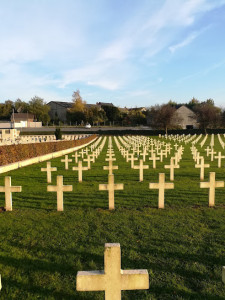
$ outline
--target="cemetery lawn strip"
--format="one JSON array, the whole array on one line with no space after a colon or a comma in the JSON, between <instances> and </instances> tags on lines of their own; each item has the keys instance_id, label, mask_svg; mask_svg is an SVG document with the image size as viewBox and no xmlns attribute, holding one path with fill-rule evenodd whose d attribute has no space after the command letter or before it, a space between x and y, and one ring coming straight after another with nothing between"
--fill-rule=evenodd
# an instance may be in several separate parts
<instances>
[{"instance_id":1,"label":"cemetery lawn strip","mask_svg":"<svg viewBox=\"0 0 225 300\"><path fill-rule=\"evenodd\" d=\"M83 183L78 183L77 172L70 170L64 169L64 164L60 161L63 157L51 160L53 166L58 168L58 172L53 172L52 186L56 184L56 175L63 175L65 185L73 185L73 193L64 193L64 212L56 212L56 193L47 192L46 173L40 171L41 167L46 167L46 162L9 172L0 176L0 186L4 184L4 176L12 176L12 186L22 185L22 193L13 193L13 211L0 213L0 233L2 238L0 245L0 271L3 289L0 293L0 299L104 299L104 292L76 292L76 272L83 270L102 270L104 266L104 243L120 243L121 249L122 269L148 269L150 280L150 290L122 291L122 299L225 299L225 287L221 280L221 269L225 262L225 223L224 212L225 196L224 189L217 189L216 194L216 208L208 208L208 191L199 189L199 170L194 168L194 163L189 150L190 145L186 146L181 164L181 168L175 171L175 190L165 191L165 210L157 210L158 191L148 189L149 182L158 182L158 173L166 172L166 181L169 182L169 171L164 169L164 165L169 163L169 157L163 163L157 162L157 169L144 170L144 182L139 182L138 170L133 170L118 151L114 142L114 149L117 159L113 164L120 166L115 172L115 183L124 183L124 191L115 191L115 211L108 211L108 192L98 190L98 184L107 183L108 172L102 170L107 148L107 143L90 171L83 172ZM216 171L216 180L224 180L224 168L218 169L214 161L206 172L205 181L208 181L210 171ZM4 194L0 192L0 206L4 206ZM215 147L220 151L218 142ZM150 167L153 162L147 161Z\"/></svg>"}]
</instances>

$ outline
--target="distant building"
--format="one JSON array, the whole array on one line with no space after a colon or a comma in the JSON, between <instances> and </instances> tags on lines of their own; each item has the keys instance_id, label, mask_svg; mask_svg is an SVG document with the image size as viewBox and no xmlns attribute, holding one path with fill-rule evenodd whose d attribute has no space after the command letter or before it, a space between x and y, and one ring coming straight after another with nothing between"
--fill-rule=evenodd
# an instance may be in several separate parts
<instances>
[{"instance_id":1,"label":"distant building","mask_svg":"<svg viewBox=\"0 0 225 300\"><path fill-rule=\"evenodd\" d=\"M177 125L181 127L183 129L191 129L198 128L198 124L196 119L196 115L192 110L188 108L184 105L181 105L176 111L174 117L176 121L177 119Z\"/></svg>"},{"instance_id":2,"label":"distant building","mask_svg":"<svg viewBox=\"0 0 225 300\"><path fill-rule=\"evenodd\" d=\"M147 111L146 107L136 107L134 108L129 108L129 111L133 111L132 110L136 111L145 112Z\"/></svg>"},{"instance_id":3,"label":"distant building","mask_svg":"<svg viewBox=\"0 0 225 300\"><path fill-rule=\"evenodd\" d=\"M13 112L12 116L11 114L11 120L12 128L32 127L42 127L42 122L35 122L34 117L34 115L29 113L16 113Z\"/></svg>"},{"instance_id":4,"label":"distant building","mask_svg":"<svg viewBox=\"0 0 225 300\"><path fill-rule=\"evenodd\" d=\"M109 106L113 107L114 106L113 103L99 102L97 102L96 105L101 107L104 106Z\"/></svg>"},{"instance_id":5,"label":"distant building","mask_svg":"<svg viewBox=\"0 0 225 300\"><path fill-rule=\"evenodd\" d=\"M65 123L66 123L67 119L67 110L72 107L73 103L74 102L66 102L52 101L47 104L48 106L49 104L50 108L49 115L52 120L59 120Z\"/></svg>"},{"instance_id":6,"label":"distant building","mask_svg":"<svg viewBox=\"0 0 225 300\"><path fill-rule=\"evenodd\" d=\"M50 106L49 116L50 115L51 120L59 120L65 123L67 122L67 113L68 109L72 108L73 104L73 102L66 102L54 101L50 101L50 102L46 104ZM98 110L101 110L101 106L115 106L111 103L98 102L95 104L86 104L86 108L89 109L90 109L97 106Z\"/></svg>"}]
</instances>

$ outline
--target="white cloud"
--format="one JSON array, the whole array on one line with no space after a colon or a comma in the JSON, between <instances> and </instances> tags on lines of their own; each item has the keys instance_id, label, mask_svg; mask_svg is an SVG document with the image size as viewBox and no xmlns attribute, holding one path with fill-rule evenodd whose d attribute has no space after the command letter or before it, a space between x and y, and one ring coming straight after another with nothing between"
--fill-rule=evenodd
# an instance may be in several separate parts
<instances>
[{"instance_id":1,"label":"white cloud","mask_svg":"<svg viewBox=\"0 0 225 300\"><path fill-rule=\"evenodd\" d=\"M184 47L188 45L193 41L196 39L199 34L199 33L194 32L181 42L175 45L169 47L169 50L173 53L177 50Z\"/></svg>"}]
</instances>

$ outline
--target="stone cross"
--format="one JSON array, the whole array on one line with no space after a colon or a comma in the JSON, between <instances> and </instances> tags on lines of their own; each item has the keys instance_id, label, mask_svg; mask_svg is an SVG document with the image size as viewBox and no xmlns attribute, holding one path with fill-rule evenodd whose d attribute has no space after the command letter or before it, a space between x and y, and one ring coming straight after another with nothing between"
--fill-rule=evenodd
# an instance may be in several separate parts
<instances>
[{"instance_id":1,"label":"stone cross","mask_svg":"<svg viewBox=\"0 0 225 300\"><path fill-rule=\"evenodd\" d=\"M159 173L159 183L150 183L149 186L150 189L157 189L159 190L158 201L158 208L164 208L164 197L165 189L174 189L174 183L166 183L165 180L165 173Z\"/></svg>"},{"instance_id":2,"label":"stone cross","mask_svg":"<svg viewBox=\"0 0 225 300\"><path fill-rule=\"evenodd\" d=\"M116 161L116 158L110 157L108 158L106 158L105 161Z\"/></svg>"},{"instance_id":3,"label":"stone cross","mask_svg":"<svg viewBox=\"0 0 225 300\"><path fill-rule=\"evenodd\" d=\"M82 158L83 160L85 153L86 155L86 152L83 148L79 153L80 153Z\"/></svg>"},{"instance_id":4,"label":"stone cross","mask_svg":"<svg viewBox=\"0 0 225 300\"><path fill-rule=\"evenodd\" d=\"M218 168L221 168L221 160L225 158L225 156L222 156L220 151L219 153L218 151L218 155L214 157L217 159L218 159Z\"/></svg>"},{"instance_id":5,"label":"stone cross","mask_svg":"<svg viewBox=\"0 0 225 300\"><path fill-rule=\"evenodd\" d=\"M109 162L109 166L103 166L104 171L105 170L109 170L109 174L112 175L113 174L113 170L117 170L118 168L118 166L113 166L113 163L111 159Z\"/></svg>"},{"instance_id":6,"label":"stone cross","mask_svg":"<svg viewBox=\"0 0 225 300\"><path fill-rule=\"evenodd\" d=\"M214 159L214 154L216 154L216 151L215 153L213 147L209 152L209 153L211 156L211 163Z\"/></svg>"},{"instance_id":7,"label":"stone cross","mask_svg":"<svg viewBox=\"0 0 225 300\"><path fill-rule=\"evenodd\" d=\"M150 158L148 159L153 161L153 167L155 170L156 166L156 161L161 159L155 155L157 154L153 153L151 157L148 157Z\"/></svg>"},{"instance_id":8,"label":"stone cross","mask_svg":"<svg viewBox=\"0 0 225 300\"><path fill-rule=\"evenodd\" d=\"M134 168L135 169L139 169L139 180L140 182L143 181L143 170L145 169L149 169L149 165L143 165L143 160L140 160L140 164L138 165L134 165L133 169Z\"/></svg>"},{"instance_id":9,"label":"stone cross","mask_svg":"<svg viewBox=\"0 0 225 300\"><path fill-rule=\"evenodd\" d=\"M6 208L5 206L6 211L12 211L12 193L15 192L20 192L22 191L22 187L20 186L11 186L11 178L10 176L6 176L5 179L5 186L0 186L0 192L4 192L5 194L5 202Z\"/></svg>"},{"instance_id":10,"label":"stone cross","mask_svg":"<svg viewBox=\"0 0 225 300\"><path fill-rule=\"evenodd\" d=\"M215 172L210 172L210 177L209 182L200 182L200 188L209 188L209 206L212 207L215 205L215 188L224 187L224 181L215 181Z\"/></svg>"},{"instance_id":11,"label":"stone cross","mask_svg":"<svg viewBox=\"0 0 225 300\"><path fill-rule=\"evenodd\" d=\"M82 172L89 169L87 168L89 167L82 167L82 161L78 161L78 165L76 168L76 166L71 169L77 171L78 171L78 181L81 182L82 182Z\"/></svg>"},{"instance_id":12,"label":"stone cross","mask_svg":"<svg viewBox=\"0 0 225 300\"><path fill-rule=\"evenodd\" d=\"M128 158L128 161L131 161L131 168L134 168L134 161L139 159L137 158L135 158L133 152L131 155L130 153L130 158Z\"/></svg>"},{"instance_id":13,"label":"stone cross","mask_svg":"<svg viewBox=\"0 0 225 300\"><path fill-rule=\"evenodd\" d=\"M207 151L207 155L208 157L211 150L211 147L207 146L207 148L205 148L206 153Z\"/></svg>"},{"instance_id":14,"label":"stone cross","mask_svg":"<svg viewBox=\"0 0 225 300\"><path fill-rule=\"evenodd\" d=\"M73 186L71 185L63 185L63 176L57 176L57 185L55 186L47 186L47 191L50 192L56 192L57 194L57 211L63 211L63 192L68 192L73 190Z\"/></svg>"},{"instance_id":15,"label":"stone cross","mask_svg":"<svg viewBox=\"0 0 225 300\"><path fill-rule=\"evenodd\" d=\"M179 168L181 167L177 164L174 164L174 158L171 157L170 161L170 165L165 165L164 168L166 169L170 169L170 181L174 181L174 170L175 168Z\"/></svg>"},{"instance_id":16,"label":"stone cross","mask_svg":"<svg viewBox=\"0 0 225 300\"><path fill-rule=\"evenodd\" d=\"M79 271L77 274L76 283L76 287L77 291L105 291L105 300L121 300L121 290L130 290L149 289L149 276L147 270L121 270L121 252L119 243L105 243L104 260L104 271Z\"/></svg>"},{"instance_id":17,"label":"stone cross","mask_svg":"<svg viewBox=\"0 0 225 300\"><path fill-rule=\"evenodd\" d=\"M108 184L99 184L99 190L108 190L109 206L109 210L113 210L114 208L114 191L117 190L122 190L124 189L124 185L122 184L114 184L114 175L112 174L110 175L109 173L108 178Z\"/></svg>"},{"instance_id":18,"label":"stone cross","mask_svg":"<svg viewBox=\"0 0 225 300\"><path fill-rule=\"evenodd\" d=\"M68 155L65 155L65 158L60 160L62 161L60 162L65 162L65 170L68 170L69 166L68 168L69 165L69 162L72 162L72 159L68 159Z\"/></svg>"},{"instance_id":19,"label":"stone cross","mask_svg":"<svg viewBox=\"0 0 225 300\"><path fill-rule=\"evenodd\" d=\"M42 173L43 171L47 172L47 183L51 183L52 181L52 179L51 172L56 171L57 171L57 168L55 167L51 167L51 162L47 162L47 167L45 168L41 168Z\"/></svg>"},{"instance_id":20,"label":"stone cross","mask_svg":"<svg viewBox=\"0 0 225 300\"><path fill-rule=\"evenodd\" d=\"M89 155L88 155L86 159L82 160L86 162L87 160L88 166L87 165L88 169L91 169L91 162L94 162L94 158Z\"/></svg>"},{"instance_id":21,"label":"stone cross","mask_svg":"<svg viewBox=\"0 0 225 300\"><path fill-rule=\"evenodd\" d=\"M208 164L204 164L204 157L201 158L201 163L199 164L195 164L195 168L200 168L200 180L204 180L204 170L205 168L209 168L211 166Z\"/></svg>"},{"instance_id":22,"label":"stone cross","mask_svg":"<svg viewBox=\"0 0 225 300\"><path fill-rule=\"evenodd\" d=\"M77 151L76 153L75 151L74 155L71 156L75 158L75 163L78 163L78 157L80 157L80 156Z\"/></svg>"}]
</instances>

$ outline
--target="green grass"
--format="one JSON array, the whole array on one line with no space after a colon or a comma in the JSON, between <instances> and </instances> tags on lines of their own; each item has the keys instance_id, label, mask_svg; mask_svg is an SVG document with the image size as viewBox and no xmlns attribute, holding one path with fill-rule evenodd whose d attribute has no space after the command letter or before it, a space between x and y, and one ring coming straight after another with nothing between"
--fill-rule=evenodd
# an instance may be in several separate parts
<instances>
[{"instance_id":1,"label":"green grass","mask_svg":"<svg viewBox=\"0 0 225 300\"><path fill-rule=\"evenodd\" d=\"M60 162L61 158L52 160L52 165L57 167L58 171L53 173L53 185L56 185L56 175L64 175L64 185L73 185L73 192L64 193L64 212L56 212L56 193L47 192L46 173L40 171L41 167L45 167L47 162L20 169L1 175L0 186L4 184L4 176L8 175L12 177L12 185L22 185L22 193L13 193L13 211L0 213L0 270L3 288L0 294L0 299L104 299L104 292L76 292L76 272L82 270L102 270L104 266L104 243L121 243L122 269L149 269L150 290L122 291L122 299L225 299L225 286L221 280L221 269L225 262L225 189L221 188L216 191L216 208L208 208L208 189L199 189L199 169L195 169L190 150L190 144L186 145L183 157L180 163L180 169L175 170L175 189L165 191L165 210L157 210L158 198L158 191L149 189L149 182L158 182L158 172L166 172L166 182L169 182L169 170L164 170L164 165L169 163L169 156L163 163L157 162L157 169L144 170L144 182L139 182L138 170L133 170L117 150L115 143L113 143L117 161L113 163L120 168L114 171L116 183L124 183L124 190L115 192L115 211L108 211L108 192L98 190L98 184L107 183L108 172L102 169L107 148L107 143L91 170L83 172L83 183L78 183L77 172L71 170L73 163L67 172L64 168L64 163ZM224 159L221 170L205 156L207 162L211 163L211 168L206 170L205 181L209 180L209 172L216 171L216 180L225 180L224 171ZM216 138L215 150L224 153ZM0 206L4 206L4 194L0 192ZM202 138L196 146L201 151L199 144ZM203 148L209 144L209 138ZM150 167L153 162L147 161Z\"/></svg>"}]
</instances>

